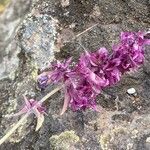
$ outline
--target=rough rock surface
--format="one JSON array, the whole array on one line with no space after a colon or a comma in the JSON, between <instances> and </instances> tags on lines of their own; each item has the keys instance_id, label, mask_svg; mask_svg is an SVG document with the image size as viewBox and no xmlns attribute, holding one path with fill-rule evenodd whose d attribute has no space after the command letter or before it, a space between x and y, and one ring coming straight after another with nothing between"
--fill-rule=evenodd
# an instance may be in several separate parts
<instances>
[{"instance_id":1,"label":"rough rock surface","mask_svg":"<svg viewBox=\"0 0 150 150\"><path fill-rule=\"evenodd\" d=\"M16 0L12 0L12 2L0 17L0 108L0 136L4 135L7 129L16 122L18 118L6 119L5 114L14 113L22 106L22 94L26 94L30 97L34 97L38 100L55 87L50 87L41 92L37 87L36 82L36 78L40 70L50 62L55 59L64 59L73 56L75 62L84 48L93 51L100 47L105 46L111 50L111 46L118 41L118 36L121 31L129 31L148 30L150 26L150 1L146 0L55 0L40 0L36 1ZM32 117L27 120L25 125L22 125L16 132L7 142L0 146L0 150L50 150L56 149L58 150L66 148L70 150L150 150L150 69L149 65L150 61L149 46L146 49L146 60L144 65L140 68L136 74L130 73L126 74L116 86L105 89L97 100L98 105L102 105L102 109L100 113L90 110L75 112L69 110L62 116L59 115L63 104L63 95L59 92L55 94L45 103L48 114L41 129L37 132L34 131L36 123L36 120ZM137 93L135 96L126 94L128 88L135 88ZM87 29L92 26L90 30Z\"/></svg>"}]
</instances>

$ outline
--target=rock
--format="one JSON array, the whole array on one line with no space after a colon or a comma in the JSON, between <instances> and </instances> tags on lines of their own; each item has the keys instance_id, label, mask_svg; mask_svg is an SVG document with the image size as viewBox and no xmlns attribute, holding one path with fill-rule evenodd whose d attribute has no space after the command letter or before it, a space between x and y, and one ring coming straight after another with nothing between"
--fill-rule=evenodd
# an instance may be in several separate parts
<instances>
[{"instance_id":1,"label":"rock","mask_svg":"<svg viewBox=\"0 0 150 150\"><path fill-rule=\"evenodd\" d=\"M32 64L33 64L40 68L45 67L47 63L54 59L54 52L56 51L56 47L54 44L56 36L56 22L52 20L50 16L46 15L47 14L43 15L37 14L38 15L33 14L32 16L32 11L31 13L27 18L23 24L22 28L20 28L18 38L20 38L20 43L22 47L26 54L29 54L32 59L31 58Z\"/></svg>"},{"instance_id":2,"label":"rock","mask_svg":"<svg viewBox=\"0 0 150 150\"><path fill-rule=\"evenodd\" d=\"M0 79L9 78L13 80L15 79L15 75L17 70L17 68L19 65L19 60L17 56L19 54L20 50L20 49L15 42L16 41L12 41L11 43L7 45L7 49L6 47L5 50L6 54L5 55L2 59L3 60L0 64ZM9 54L11 55L10 57ZM13 53L11 54L9 53Z\"/></svg>"},{"instance_id":3,"label":"rock","mask_svg":"<svg viewBox=\"0 0 150 150\"><path fill-rule=\"evenodd\" d=\"M146 140L147 143L150 143L150 138L149 136Z\"/></svg>"},{"instance_id":4,"label":"rock","mask_svg":"<svg viewBox=\"0 0 150 150\"><path fill-rule=\"evenodd\" d=\"M48 63L56 59L65 59L73 55L73 64L77 61L80 55L85 49L89 51L94 51L104 46L108 48L110 53L112 45L118 42L121 31L129 31L148 30L149 26L149 2L145 0L141 1L137 0L110 0L106 1L100 0L68 0L64 1L60 0L43 0L27 1L23 0L19 1L16 0L11 2L9 6L0 16L0 45L0 111L0 121L1 125L0 132L0 136L4 135L5 131L10 128L12 124L18 120L18 118L9 119L4 116L10 113L14 113L22 107L23 99L22 94L26 94L29 97L35 98L39 100L55 87L53 85L48 87L45 91L40 91L37 87L36 79L39 71L48 65ZM124 76L121 81L115 86L104 89L97 100L98 106L101 107L101 113L90 110L73 112L69 108L63 116L59 115L63 105L64 95L59 92L56 93L44 103L47 109L48 116L45 116L45 120L43 125L39 131L35 132L36 119L32 117L28 118L27 122L16 131L15 133L7 142L0 146L0 149L4 150L46 150L64 148L69 149L70 145L72 149L79 150L145 150L149 149L149 142L147 142L150 134L150 100L150 87L149 76L150 70L149 65L150 61L149 48L147 45L145 52L146 60L143 66L135 73L129 73ZM134 96L127 94L127 89L132 90L128 93L135 93L131 87L135 88L138 95Z\"/></svg>"},{"instance_id":5,"label":"rock","mask_svg":"<svg viewBox=\"0 0 150 150\"><path fill-rule=\"evenodd\" d=\"M27 1L23 0L17 1L19 0L15 0L11 2L10 3L2 14L0 14L0 69L0 79L9 77L10 78L14 79L15 78L15 74L17 70L17 68L19 64L19 60L17 56L20 51L21 51L16 42L14 38L17 30L18 25L21 23L23 16L24 18L25 13L29 11L31 3L31 0ZM23 7L20 7L21 6Z\"/></svg>"},{"instance_id":6,"label":"rock","mask_svg":"<svg viewBox=\"0 0 150 150\"><path fill-rule=\"evenodd\" d=\"M146 146L146 140L141 140L142 138L144 139L144 136L147 136L149 132L149 121L147 122L143 121L146 120L148 120L143 118L144 117L148 118L145 115L141 117L134 118L131 123L125 123L125 122L120 124L120 125L109 126L108 130L104 130L103 132L104 133L100 135L100 141L99 141L102 148L103 149L105 150L110 149L123 149L136 150L141 148L141 149L145 150ZM148 130L143 130L147 128ZM142 124L142 125L140 124L141 122Z\"/></svg>"},{"instance_id":7,"label":"rock","mask_svg":"<svg viewBox=\"0 0 150 150\"><path fill-rule=\"evenodd\" d=\"M61 3L62 7L66 7L69 6L69 0L62 0Z\"/></svg>"}]
</instances>

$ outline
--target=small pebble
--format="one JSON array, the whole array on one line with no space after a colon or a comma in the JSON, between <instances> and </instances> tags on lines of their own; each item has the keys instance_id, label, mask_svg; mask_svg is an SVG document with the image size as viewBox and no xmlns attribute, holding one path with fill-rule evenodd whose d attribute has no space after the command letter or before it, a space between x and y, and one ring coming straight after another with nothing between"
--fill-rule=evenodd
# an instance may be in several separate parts
<instances>
[{"instance_id":1,"label":"small pebble","mask_svg":"<svg viewBox=\"0 0 150 150\"><path fill-rule=\"evenodd\" d=\"M146 140L147 143L150 143L150 138L149 136Z\"/></svg>"},{"instance_id":2,"label":"small pebble","mask_svg":"<svg viewBox=\"0 0 150 150\"><path fill-rule=\"evenodd\" d=\"M129 88L127 91L127 93L131 95L131 94L135 94L136 92L137 91L133 88Z\"/></svg>"},{"instance_id":3,"label":"small pebble","mask_svg":"<svg viewBox=\"0 0 150 150\"><path fill-rule=\"evenodd\" d=\"M69 0L61 0L61 3L62 7L66 7L70 5L70 4Z\"/></svg>"}]
</instances>

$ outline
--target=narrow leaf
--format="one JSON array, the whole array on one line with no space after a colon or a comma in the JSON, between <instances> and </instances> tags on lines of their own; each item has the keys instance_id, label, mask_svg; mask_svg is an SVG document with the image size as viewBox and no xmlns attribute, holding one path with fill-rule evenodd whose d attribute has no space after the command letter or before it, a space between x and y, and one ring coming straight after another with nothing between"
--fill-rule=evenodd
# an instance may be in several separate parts
<instances>
[{"instance_id":1,"label":"narrow leaf","mask_svg":"<svg viewBox=\"0 0 150 150\"><path fill-rule=\"evenodd\" d=\"M69 97L66 91L65 93L65 97L63 107L61 112L60 115L63 115L66 111L68 107L69 103Z\"/></svg>"},{"instance_id":2,"label":"narrow leaf","mask_svg":"<svg viewBox=\"0 0 150 150\"><path fill-rule=\"evenodd\" d=\"M35 110L35 114L37 118L37 123L35 131L38 131L41 127L44 121L44 115L40 113L36 108Z\"/></svg>"}]
</instances>

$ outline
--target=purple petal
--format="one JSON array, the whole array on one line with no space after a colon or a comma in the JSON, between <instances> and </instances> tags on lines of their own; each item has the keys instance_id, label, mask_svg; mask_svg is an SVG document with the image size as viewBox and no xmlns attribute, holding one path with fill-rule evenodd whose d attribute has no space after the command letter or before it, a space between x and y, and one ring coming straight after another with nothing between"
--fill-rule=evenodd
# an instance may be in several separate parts
<instances>
[{"instance_id":1,"label":"purple petal","mask_svg":"<svg viewBox=\"0 0 150 150\"><path fill-rule=\"evenodd\" d=\"M49 77L48 76L45 72L43 73L42 74L38 76L38 84L40 88L45 89L48 84Z\"/></svg>"}]
</instances>

